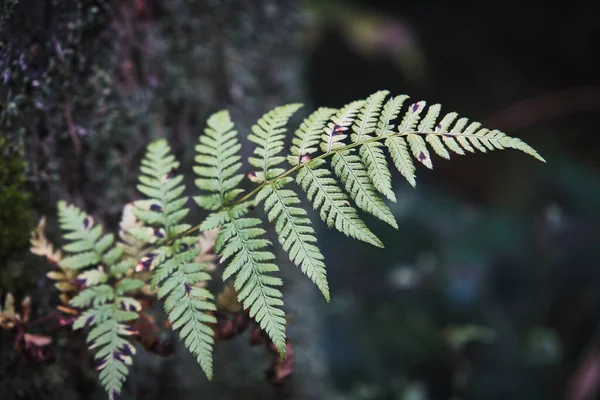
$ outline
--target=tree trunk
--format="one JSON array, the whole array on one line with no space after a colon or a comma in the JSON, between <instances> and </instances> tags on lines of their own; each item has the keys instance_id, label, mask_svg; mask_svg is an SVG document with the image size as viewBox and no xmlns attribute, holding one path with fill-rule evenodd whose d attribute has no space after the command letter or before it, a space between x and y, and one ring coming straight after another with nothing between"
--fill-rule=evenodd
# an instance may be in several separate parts
<instances>
[{"instance_id":1,"label":"tree trunk","mask_svg":"<svg viewBox=\"0 0 600 400\"><path fill-rule=\"evenodd\" d=\"M123 204L136 198L134 182L145 146L153 137L167 136L183 166L183 171L191 177L192 150L208 114L223 108L229 109L242 138L259 116L274 106L303 100L300 39L301 11L296 1L249 0L175 0L101 1L63 0L39 3L32 0L12 0L2 7L0 21L1 39L5 49L0 58L4 84L0 90L3 102L1 128L14 141L22 140L34 216L48 215L51 234L56 239L55 201L64 198L87 210L111 229L116 227ZM208 382L193 358L179 342L175 354L167 359L139 350L123 398L157 399L165 397L191 399L327 399L327 370L318 346L319 321L314 302L322 302L311 282L281 255L287 310L294 318L287 328L296 353L294 375L281 387L270 386L263 373L271 359L263 347L250 348L246 335L215 345L215 381ZM15 377L0 378L0 394L9 393L19 399L42 395L54 398L90 398L90 384L95 375L89 366L91 358L76 352L83 350L81 338L63 333L57 336L68 339L57 351L57 364L49 367L24 365L21 396L6 383ZM37 278L19 281L6 290L30 295L38 313L48 312L52 307L51 285L43 276L44 268L38 260L23 257L22 243L3 254L3 264L19 260L13 270L34 268L29 264L36 263ZM197 213L193 217L197 223L205 216ZM28 379L38 382L30 386ZM94 396L102 396L97 388Z\"/></svg>"}]
</instances>

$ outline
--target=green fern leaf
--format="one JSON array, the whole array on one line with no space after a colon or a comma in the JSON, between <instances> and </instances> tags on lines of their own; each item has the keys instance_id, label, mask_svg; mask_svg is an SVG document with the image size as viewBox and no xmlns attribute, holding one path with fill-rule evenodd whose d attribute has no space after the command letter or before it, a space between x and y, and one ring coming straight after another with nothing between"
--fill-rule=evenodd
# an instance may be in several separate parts
<instances>
[{"instance_id":1,"label":"green fern leaf","mask_svg":"<svg viewBox=\"0 0 600 400\"><path fill-rule=\"evenodd\" d=\"M415 131L416 126L420 119L420 115L426 104L423 100L410 106L408 111L405 115L399 127L398 131L402 133L407 133L406 139L414 157L428 168L433 169L431 158L424 140L418 133L409 133ZM435 118L427 117L423 122L428 126L435 122Z\"/></svg>"},{"instance_id":2,"label":"green fern leaf","mask_svg":"<svg viewBox=\"0 0 600 400\"><path fill-rule=\"evenodd\" d=\"M228 203L242 191L238 187L244 176L238 173L242 165L240 152L241 146L237 138L237 133L231 120L228 111L224 110L211 115L208 119L204 135L200 135L199 143L196 147L197 155L194 159L198 165L194 166L194 171L199 178L195 181L198 188L211 194L193 197L199 206L210 211L217 210Z\"/></svg>"},{"instance_id":3,"label":"green fern leaf","mask_svg":"<svg viewBox=\"0 0 600 400\"><path fill-rule=\"evenodd\" d=\"M288 158L289 163L295 166L310 161L310 156L318 151L318 145L321 139L321 135L326 124L336 110L328 108L319 108L301 123L299 129L295 132L295 136L292 142L293 145L290 150L291 154Z\"/></svg>"},{"instance_id":4,"label":"green fern leaf","mask_svg":"<svg viewBox=\"0 0 600 400\"><path fill-rule=\"evenodd\" d=\"M450 134L447 134L451 125L457 118L458 114L454 112L452 112L445 115L441 122L437 125L435 132L437 135L428 135L427 139L430 144L434 145L429 137L435 137L439 138L438 134L439 135L442 135L442 140L444 145L453 152L460 155L464 155L465 154L463 150L456 141ZM450 156L448 153L446 158L449 160ZM443 157L443 154L438 153ZM436 142L436 146L438 145Z\"/></svg>"},{"instance_id":5,"label":"green fern leaf","mask_svg":"<svg viewBox=\"0 0 600 400\"><path fill-rule=\"evenodd\" d=\"M139 206L133 211L134 215L146 225L161 229L155 232L156 236L163 242L188 228L188 224L180 224L181 220L188 214L189 210L185 206L187 202L187 197L181 197L186 188L182 183L184 177L175 173L180 164L171 153L171 149L165 139L158 139L149 145L146 155L142 161L141 172L139 179L138 190L150 198L151 202L135 204ZM140 204L148 205L148 209L139 208Z\"/></svg>"},{"instance_id":6,"label":"green fern leaf","mask_svg":"<svg viewBox=\"0 0 600 400\"><path fill-rule=\"evenodd\" d=\"M278 155L285 147L284 139L286 130L284 127L287 123L289 119L302 105L300 104L290 104L275 108L262 116L252 128L252 133L247 138L258 145L253 152L254 156L249 158L249 163L260 171L259 178L255 181L260 184L265 180L272 179L286 171L278 165L285 161L285 157Z\"/></svg>"},{"instance_id":7,"label":"green fern leaf","mask_svg":"<svg viewBox=\"0 0 600 400\"><path fill-rule=\"evenodd\" d=\"M397 201L391 187L391 175L387 165L387 161L381 148L382 144L379 142L368 142L360 147L360 155L363 162L367 168L367 174L375 189L392 201ZM378 91L372 95L367 99L360 112L355 123L352 128L354 133L350 136L353 143L363 142L368 139L372 138L374 133L381 122L379 119L383 102L389 91ZM388 115L388 118L393 115Z\"/></svg>"},{"instance_id":8,"label":"green fern leaf","mask_svg":"<svg viewBox=\"0 0 600 400\"><path fill-rule=\"evenodd\" d=\"M63 237L71 243L64 246L63 250L71 255L62 259L60 263L62 267L70 269L81 269L101 263L107 265L111 265L119 258L122 253L120 249L113 247L114 241L114 237L112 234L102 235L102 227L99 225L94 225L93 218L89 216L73 205L69 205L61 200L58 204L59 223L63 232Z\"/></svg>"},{"instance_id":9,"label":"green fern leaf","mask_svg":"<svg viewBox=\"0 0 600 400\"><path fill-rule=\"evenodd\" d=\"M74 329L92 327L87 336L88 347L96 351L94 356L98 363L96 368L99 372L99 378L110 399L118 399L128 374L128 368L132 363L132 357L135 353L135 348L124 337L135 334L125 323L138 318L137 312L122 309L116 304L124 304L128 299L130 304L139 304L136 300L128 298L117 298L115 303L106 304L94 309L89 310L80 317L74 324Z\"/></svg>"},{"instance_id":10,"label":"green fern leaf","mask_svg":"<svg viewBox=\"0 0 600 400\"><path fill-rule=\"evenodd\" d=\"M107 303L113 301L115 296L113 288L111 286L104 284L88 287L82 291L70 301L70 305L79 308L84 308L97 307Z\"/></svg>"},{"instance_id":11,"label":"green fern leaf","mask_svg":"<svg viewBox=\"0 0 600 400\"><path fill-rule=\"evenodd\" d=\"M359 153L367 169L367 173L375 189L391 201L396 202L396 198L391 185L391 174L388 167L388 163L382 148L383 144L380 142L370 142L360 146Z\"/></svg>"},{"instance_id":12,"label":"green fern leaf","mask_svg":"<svg viewBox=\"0 0 600 400\"><path fill-rule=\"evenodd\" d=\"M99 362L99 379L112 400L118 397L128 373L128 366L132 364L132 356L135 352L134 347L122 337L131 334L131 330L123 323L135 320L141 307L137 300L119 296L112 287L105 283L108 277L103 268L110 268L111 275L123 253L122 249L114 246L114 235L102 235L102 227L94 224L93 219L74 206L68 205L64 202L59 202L59 219L65 238L71 242L62 249L72 255L62 259L61 264L64 268L80 269L99 264L104 266L81 272L76 279L87 287L70 300L70 305L84 310L74 324L74 329L93 327L87 335L89 349L95 350L95 357Z\"/></svg>"},{"instance_id":13,"label":"green fern leaf","mask_svg":"<svg viewBox=\"0 0 600 400\"><path fill-rule=\"evenodd\" d=\"M333 157L331 162L333 170L340 180L345 186L346 190L359 208L375 216L385 222L396 228L398 227L391 211L385 204L377 194L370 180L365 167L362 163L359 157L349 151L337 152Z\"/></svg>"},{"instance_id":14,"label":"green fern leaf","mask_svg":"<svg viewBox=\"0 0 600 400\"><path fill-rule=\"evenodd\" d=\"M406 141L404 137L396 136L391 136L386 139L385 144L389 151L395 165L398 170L414 188L416 185L415 168L408 150Z\"/></svg>"},{"instance_id":15,"label":"green fern leaf","mask_svg":"<svg viewBox=\"0 0 600 400\"><path fill-rule=\"evenodd\" d=\"M322 160L313 160L305 165L299 172L295 180L305 193L315 209L319 209L319 214L322 220L330 227L335 227L335 229L348 236L374 245L379 247L383 247L381 241L371 232L360 218L355 208L350 205L349 199L339 186L329 170L323 167L325 162Z\"/></svg>"},{"instance_id":16,"label":"green fern leaf","mask_svg":"<svg viewBox=\"0 0 600 400\"><path fill-rule=\"evenodd\" d=\"M290 178L286 178L276 185L267 185L257 194L256 203L258 204L264 201L265 212L267 212L269 221L275 221L275 229L281 246L289 255L292 262L301 268L302 272L308 276L317 286L328 302L330 297L323 255L317 246L317 241L314 230L305 210L296 206L302 202L294 191L282 188L294 180Z\"/></svg>"},{"instance_id":17,"label":"green fern leaf","mask_svg":"<svg viewBox=\"0 0 600 400\"><path fill-rule=\"evenodd\" d=\"M231 259L223 274L223 281L235 274L234 288L242 305L259 324L261 328L265 331L283 358L286 352L285 313L279 308L283 305L282 294L277 287L283 285L281 280L268 274L279 270L277 266L271 262L275 257L272 252L265 250L270 243L262 237L266 232L260 226L261 220L254 218L245 217L228 213L228 220L219 233L221 245L219 251L221 262ZM250 204L245 204L239 208L247 210Z\"/></svg>"},{"instance_id":18,"label":"green fern leaf","mask_svg":"<svg viewBox=\"0 0 600 400\"><path fill-rule=\"evenodd\" d=\"M377 125L376 134L377 137L387 136L394 133L395 128L391 121L395 120L399 114L404 103L409 97L405 95L398 95L400 96L393 97L388 100L384 106Z\"/></svg>"},{"instance_id":19,"label":"green fern leaf","mask_svg":"<svg viewBox=\"0 0 600 400\"><path fill-rule=\"evenodd\" d=\"M194 261L201 249L190 247L195 243L195 238L184 238L176 241L169 251L173 256L159 265L156 272L153 276L153 286L159 287L158 298L165 299L164 308L172 325L173 329L179 330L180 337L188 349L195 357L208 378L212 379L213 375L212 354L214 342L214 333L209 324L213 324L217 322L215 317L210 313L216 310L215 306L210 300L214 298L209 291L198 285L210 280L210 275L206 271L210 265Z\"/></svg>"},{"instance_id":20,"label":"green fern leaf","mask_svg":"<svg viewBox=\"0 0 600 400\"><path fill-rule=\"evenodd\" d=\"M148 146L148 152L142 163L142 174L139 187L140 191L150 197L148 209L135 209L135 215L146 224L152 226L160 232L165 232L159 243L174 242L160 247L155 251L158 258L158 263L152 277L152 285L158 288L158 298L165 298L164 307L174 329L178 330L181 338L188 349L196 358L208 378L212 378L213 371L212 366L213 331L209 324L217 322L210 312L215 310L211 295L204 289L196 286L210 280L210 275L205 272L207 264L193 262L201 250L194 247L196 239L188 237L179 239L179 235L188 229L190 225L178 223L189 211L185 206L187 198L179 196L186 190L182 183L183 177L174 174L174 169L178 167L178 163L172 155L167 142L162 138ZM218 202L222 204L230 194L237 192L236 186L239 181L232 175L240 168L235 162L239 148L227 113L217 113L209 119L210 123L205 138L197 148L200 155L195 159L199 162L213 163L214 169L209 172L196 169L196 173L206 177L195 180L199 186L218 193ZM210 146L224 151L226 156L234 159L232 166L230 159L220 159L219 155L212 153L208 156ZM231 185L231 179L237 182Z\"/></svg>"},{"instance_id":21,"label":"green fern leaf","mask_svg":"<svg viewBox=\"0 0 600 400\"><path fill-rule=\"evenodd\" d=\"M385 98L389 93L389 91L383 90L375 93L368 97L364 102L356 118L356 120L352 128L351 141L354 143L362 142L372 137L372 135L376 130L383 102Z\"/></svg>"},{"instance_id":22,"label":"green fern leaf","mask_svg":"<svg viewBox=\"0 0 600 400\"><path fill-rule=\"evenodd\" d=\"M328 124L321 137L321 150L325 153L329 153L334 150L345 146L343 142L347 137L347 134L345 133L352 124L357 114L365 103L365 100L358 100L348 104L338 111Z\"/></svg>"},{"instance_id":23,"label":"green fern leaf","mask_svg":"<svg viewBox=\"0 0 600 400\"><path fill-rule=\"evenodd\" d=\"M426 115L422 120L418 128L419 133L423 134L427 134L425 137L426 142L430 144L435 153L442 157L442 158L449 159L450 155L442 143L438 135L431 134L433 130L441 110L441 104L435 104L430 106ZM429 152L424 157L425 160L429 158ZM430 161L427 163L423 161L425 165L431 165ZM420 153L418 157L422 157Z\"/></svg>"}]
</instances>

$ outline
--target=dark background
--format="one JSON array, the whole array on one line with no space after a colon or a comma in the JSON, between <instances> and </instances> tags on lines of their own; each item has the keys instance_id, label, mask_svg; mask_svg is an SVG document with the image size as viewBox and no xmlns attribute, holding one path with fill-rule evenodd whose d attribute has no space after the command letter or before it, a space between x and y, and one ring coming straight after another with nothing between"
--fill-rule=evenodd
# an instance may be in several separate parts
<instances>
[{"instance_id":1,"label":"dark background","mask_svg":"<svg viewBox=\"0 0 600 400\"><path fill-rule=\"evenodd\" d=\"M391 206L400 226L398 232L368 217L367 221L386 246L385 251L352 241L316 223L329 270L332 301L327 305L300 276L291 276L285 300L294 316L289 332L299 354L296 377L283 388L271 388L263 382L260 355L240 356L231 343L217 351L217 384L196 383L204 378L184 354L162 362L141 356L123 398L277 399L401 399L405 400L470 399L597 399L600 385L600 267L597 254L600 243L600 185L597 118L600 107L599 1L544 2L500 1L235 1L98 1L52 1L34 12L36 1L5 2L2 14L2 130L8 140L0 143L7 171L9 160L24 163L23 183L7 172L2 182L5 197L18 186L30 204L22 225L15 223L16 214L5 207L0 226L7 238L23 237L0 248L0 294L31 295L40 316L55 303L52 285L43 279L47 266L27 254L27 228L42 214L48 215L50 235L56 237L54 201L64 197L88 210L112 228L117 224L122 204L136 197L133 185L144 146L152 137L167 136L183 161L191 161L190 149L210 112L223 107L231 108L242 132L273 105L302 100L310 109L320 106L338 107L382 89L428 101L525 140L547 160L546 165L512 150L433 160L433 171L417 166L417 189L412 189L399 174L393 175L398 202ZM56 332L55 364L40 365L22 360L8 344L0 348L0 398L102 398L81 339ZM64 26L82 20L78 39ZM68 50L64 64L57 57L56 41ZM67 110L75 122L72 132L65 117ZM259 375L244 375L243 363Z\"/></svg>"}]
</instances>

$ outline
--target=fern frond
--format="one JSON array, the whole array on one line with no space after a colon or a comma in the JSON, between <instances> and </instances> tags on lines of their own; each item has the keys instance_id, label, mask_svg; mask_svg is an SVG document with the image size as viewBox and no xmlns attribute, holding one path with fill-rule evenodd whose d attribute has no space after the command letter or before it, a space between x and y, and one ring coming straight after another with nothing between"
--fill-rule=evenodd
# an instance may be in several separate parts
<instances>
[{"instance_id":1,"label":"fern frond","mask_svg":"<svg viewBox=\"0 0 600 400\"><path fill-rule=\"evenodd\" d=\"M388 100L384 106L378 122L376 132L376 136L380 137L384 137L394 133L395 126L390 122L396 119L399 114L404 103L410 96L404 95L400 95L398 96L392 97Z\"/></svg>"},{"instance_id":2,"label":"fern frond","mask_svg":"<svg viewBox=\"0 0 600 400\"><path fill-rule=\"evenodd\" d=\"M386 89L373 94L366 99L356 118L356 120L352 128L351 141L355 143L363 141L371 137L376 130L383 102L385 98L389 93Z\"/></svg>"},{"instance_id":3,"label":"fern frond","mask_svg":"<svg viewBox=\"0 0 600 400\"><path fill-rule=\"evenodd\" d=\"M141 172L137 189L152 200L147 208L136 207L134 213L136 217L148 226L161 228L165 231L156 231L156 236L163 241L176 235L187 229L190 225L178 223L190 212L185 206L187 202L187 197L180 197L186 189L182 183L184 176L175 174L179 164L171 153L170 147L165 139L159 139L149 144L146 155L142 161Z\"/></svg>"},{"instance_id":4,"label":"fern frond","mask_svg":"<svg viewBox=\"0 0 600 400\"><path fill-rule=\"evenodd\" d=\"M95 350L95 358L99 361L100 381L112 400L118 398L127 375L135 349L123 336L131 335L132 331L125 323L136 320L141 306L137 300L122 295L143 285L141 281L134 279L126 279L119 282L117 291L106 283L108 276L103 269L108 268L111 272L116 269L123 252L121 248L115 247L113 234L102 235L102 227L94 224L93 218L87 215L76 207L61 201L58 205L60 226L64 232L63 237L70 242L62 248L69 256L60 261L62 267L79 270L94 265L99 265L94 269L88 269L77 276L76 281L84 285L85 289L69 301L70 305L84 310L73 326L74 329L92 327L87 336L88 345L91 350Z\"/></svg>"},{"instance_id":5,"label":"fern frond","mask_svg":"<svg viewBox=\"0 0 600 400\"><path fill-rule=\"evenodd\" d=\"M121 250L117 248L113 247L115 237L111 234L102 235L102 227L94 224L93 218L82 211L73 205L69 205L61 200L58 204L59 224L64 233L63 237L71 243L63 246L63 251L70 254L60 260L60 267L77 270L101 263L108 266L114 263L121 255Z\"/></svg>"},{"instance_id":6,"label":"fern frond","mask_svg":"<svg viewBox=\"0 0 600 400\"><path fill-rule=\"evenodd\" d=\"M397 131L401 133L406 133L406 140L414 157L428 168L431 169L433 168L430 155L424 140L418 133L413 133L418 122L419 122L421 113L425 108L427 102L421 101L410 106L401 123ZM426 126L435 123L435 117L429 114L423 121L422 126ZM439 115L439 110L437 112Z\"/></svg>"},{"instance_id":7,"label":"fern frond","mask_svg":"<svg viewBox=\"0 0 600 400\"><path fill-rule=\"evenodd\" d=\"M178 238L180 234L189 228L189 225L178 223L189 211L185 206L188 198L179 196L186 190L182 183L183 177L174 173L174 169L178 167L178 163L172 155L169 146L163 138L149 145L147 154L142 163L142 173L139 187L140 191L150 197L150 206L146 209L137 209L135 213L139 219L159 232L165 232L161 241L162 245L156 250L157 264L152 277L152 285L158 288L158 297L165 299L164 308L174 329L178 330L181 338L188 349L196 358L208 378L212 378L213 371L212 366L213 331L209 324L217 322L211 312L215 310L211 294L200 286L210 279L210 275L204 271L208 264L194 262L194 259L202 250L194 247L197 243L195 238ZM231 192L236 192L235 186L240 181L231 177L240 166L227 159L221 160L217 154L206 155L208 143L224 151L226 157L233 157L235 163L235 154L239 148L227 113L217 113L211 117L210 127L204 141L198 147L200 162L215 162L210 179L197 179L208 190L218 192L218 202L223 203ZM205 170L197 170L198 174L210 174ZM234 179L235 185L223 182Z\"/></svg>"},{"instance_id":8,"label":"fern frond","mask_svg":"<svg viewBox=\"0 0 600 400\"><path fill-rule=\"evenodd\" d=\"M513 148L525 152L541 161L545 161L536 151L520 139L511 137L499 131L482 128L480 123L476 122L468 123L468 118L461 118L456 121L458 115L453 112L446 114L438 124L437 121L442 107L438 104L431 105L422 119L421 114L426 105L424 100L411 105L405 114L396 134L390 132L390 125L381 120L378 129L382 132L388 132L385 144L397 168L413 187L416 183L414 174L415 168L408 147L415 158L429 168L433 168L431 157L427 144L439 156L446 159L450 159L450 151L462 156L466 152L486 152L496 149Z\"/></svg>"},{"instance_id":9,"label":"fern frond","mask_svg":"<svg viewBox=\"0 0 600 400\"><path fill-rule=\"evenodd\" d=\"M261 172L257 176L256 183L261 183L275 177L286 171L278 165L285 161L285 157L278 155L285 147L284 139L286 130L285 126L290 118L302 105L300 104L290 104L275 108L262 116L252 128L252 133L247 138L258 145L253 152L254 156L249 158L249 163Z\"/></svg>"},{"instance_id":10,"label":"fern frond","mask_svg":"<svg viewBox=\"0 0 600 400\"><path fill-rule=\"evenodd\" d=\"M327 122L336 110L329 108L319 108L303 121L295 134L290 151L291 155L287 157L290 165L299 165L310 160L311 155L318 151L318 145L320 141L323 130Z\"/></svg>"},{"instance_id":11,"label":"fern frond","mask_svg":"<svg viewBox=\"0 0 600 400\"><path fill-rule=\"evenodd\" d=\"M164 299L164 308L174 329L178 330L181 338L188 349L195 357L208 378L212 379L213 375L212 354L214 342L214 333L210 325L216 323L216 318L210 313L216 310L214 303L210 302L213 298L212 294L201 285L211 279L210 275L205 271L209 268L209 264L193 261L202 250L190 247L196 243L196 238L183 238L176 241L169 249L171 256L163 263L159 264L152 279L153 286L158 288L158 297Z\"/></svg>"},{"instance_id":12,"label":"fern frond","mask_svg":"<svg viewBox=\"0 0 600 400\"><path fill-rule=\"evenodd\" d=\"M347 134L345 133L352 124L357 114L366 101L360 100L348 104L338 111L328 124L321 137L321 150L325 153L329 153L336 149L344 147L343 141L347 138Z\"/></svg>"},{"instance_id":13,"label":"fern frond","mask_svg":"<svg viewBox=\"0 0 600 400\"><path fill-rule=\"evenodd\" d=\"M328 169L323 167L325 162L322 160L313 160L300 169L297 175L296 181L307 195L315 210L318 209L321 219L330 227L335 227L335 229L348 236L374 245L379 247L383 247L381 241L371 232L360 218L357 211L350 203L348 197L337 184L336 180L331 176L332 174Z\"/></svg>"},{"instance_id":14,"label":"fern frond","mask_svg":"<svg viewBox=\"0 0 600 400\"><path fill-rule=\"evenodd\" d=\"M237 188L244 176L238 173L241 166L240 144L237 138L237 132L227 110L223 110L212 115L208 119L204 135L200 135L199 143L196 147L197 155L194 159L198 165L194 166L194 171L199 178L195 181L198 188L211 194L193 197L200 207L212 211L217 210L228 203L243 190Z\"/></svg>"},{"instance_id":15,"label":"fern frond","mask_svg":"<svg viewBox=\"0 0 600 400\"><path fill-rule=\"evenodd\" d=\"M267 232L260 226L261 220L240 215L240 210L245 210L245 215L250 204L242 203L235 214L226 211L227 221L222 227L215 245L215 249L220 256L222 262L230 259L229 264L223 272L223 281L235 275L234 288L244 309L248 310L251 317L255 319L267 334L283 358L286 352L285 313L281 308L283 304L281 291L277 287L282 285L282 280L269 274L280 270L272 261L275 257L273 253L267 249L270 242L262 236Z\"/></svg>"},{"instance_id":16,"label":"fern frond","mask_svg":"<svg viewBox=\"0 0 600 400\"><path fill-rule=\"evenodd\" d=\"M391 188L391 176L383 150L381 142L366 142L360 148L360 156L367 169L367 174L375 189L392 201L396 201L395 195ZM384 99L390 93L387 91L378 91L369 97L366 101L358 116L356 121L352 128L354 133L351 136L351 141L355 143L359 143L371 138L377 129L378 125L382 124L380 120L381 109ZM387 119L394 115L387 115ZM389 120L386 121L386 127Z\"/></svg>"},{"instance_id":17,"label":"fern frond","mask_svg":"<svg viewBox=\"0 0 600 400\"><path fill-rule=\"evenodd\" d=\"M385 222L396 228L398 227L391 211L377 194L370 180L365 167L358 156L349 151L337 152L332 158L331 164L335 173L345 186L346 190L359 208L375 216Z\"/></svg>"},{"instance_id":18,"label":"fern frond","mask_svg":"<svg viewBox=\"0 0 600 400\"><path fill-rule=\"evenodd\" d=\"M275 230L283 250L287 252L292 262L301 268L302 272L308 276L317 286L328 302L330 297L323 255L318 248L314 230L305 210L297 205L301 203L299 196L292 190L282 188L294 180L290 178L286 178L274 185L267 185L257 194L256 201L257 205L264 201L264 207L270 222L275 222Z\"/></svg>"},{"instance_id":19,"label":"fern frond","mask_svg":"<svg viewBox=\"0 0 600 400\"><path fill-rule=\"evenodd\" d=\"M132 363L132 357L136 352L134 347L125 337L133 335L135 332L124 323L137 319L137 312L142 306L133 298L116 296L113 303L104 304L86 311L74 322L73 329L80 329L86 327L91 328L87 336L87 341L89 348L95 350L94 356L98 363L96 369L100 371L99 376L101 383L109 395L109 399L118 399L128 374L128 368Z\"/></svg>"}]
</instances>

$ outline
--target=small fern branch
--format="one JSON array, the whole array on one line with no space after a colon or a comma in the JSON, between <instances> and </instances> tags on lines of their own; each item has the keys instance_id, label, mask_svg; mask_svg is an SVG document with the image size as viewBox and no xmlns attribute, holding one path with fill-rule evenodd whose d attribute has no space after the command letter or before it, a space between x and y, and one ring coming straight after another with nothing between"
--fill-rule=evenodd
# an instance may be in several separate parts
<instances>
[{"instance_id":1,"label":"small fern branch","mask_svg":"<svg viewBox=\"0 0 600 400\"><path fill-rule=\"evenodd\" d=\"M123 295L130 291L137 290L144 283L136 279L121 279L115 288L105 283L110 276L104 270L109 269L111 275L116 276L122 270L118 262L123 253L122 249L114 246L114 238L111 234L102 236L102 227L94 224L93 218L87 215L76 207L59 201L59 220L65 238L71 242L62 249L71 255L61 260L62 267L78 270L92 266L96 266L80 273L75 280L86 287L69 301L70 305L84 310L72 328L94 327L89 332L87 338L89 348L95 351L95 357L99 362L100 380L111 399L117 399L128 374L128 368L132 363L132 355L136 352L133 347L123 336L131 335L131 330L124 324L139 318L137 313L142 307L135 299Z\"/></svg>"},{"instance_id":2,"label":"small fern branch","mask_svg":"<svg viewBox=\"0 0 600 400\"><path fill-rule=\"evenodd\" d=\"M194 159L198 165L194 166L194 171L199 178L195 181L198 188L210 194L193 197L199 206L210 211L217 210L226 205L242 191L238 187L244 175L238 173L242 165L240 152L241 146L237 138L237 132L228 112L224 110L211 115L208 119L204 135L200 135L199 143L196 147L197 155Z\"/></svg>"},{"instance_id":3,"label":"small fern branch","mask_svg":"<svg viewBox=\"0 0 600 400\"><path fill-rule=\"evenodd\" d=\"M176 241L166 252L165 257L169 257L164 263L160 263L152 280L153 287L159 287L157 297L164 300L164 308L172 325L172 328L178 330L180 337L188 349L195 357L208 378L213 379L212 351L214 342L214 333L210 325L216 323L216 318L210 313L216 310L214 303L210 302L213 298L212 294L201 285L210 280L210 275L206 270L210 268L209 264L194 261L202 249L190 247L196 243L195 238L183 238Z\"/></svg>"},{"instance_id":4,"label":"small fern branch","mask_svg":"<svg viewBox=\"0 0 600 400\"><path fill-rule=\"evenodd\" d=\"M122 252L120 249L113 247L115 237L111 234L102 235L102 227L99 225L95 225L92 217L87 215L82 211L73 205L69 205L63 201L59 201L58 206L59 224L64 233L63 237L71 242L62 248L69 256L65 257L60 260L61 267L75 270L79 270L84 268L102 263L107 266L114 264L120 257Z\"/></svg>"},{"instance_id":5,"label":"small fern branch","mask_svg":"<svg viewBox=\"0 0 600 400\"><path fill-rule=\"evenodd\" d=\"M332 122L328 123L321 137L321 150L325 153L329 153L337 149L344 147L343 141L347 138L347 134L345 133L352 124L357 114L363 106L365 102L364 99L347 104L332 118Z\"/></svg>"},{"instance_id":6,"label":"small fern branch","mask_svg":"<svg viewBox=\"0 0 600 400\"><path fill-rule=\"evenodd\" d=\"M255 181L261 184L265 180L272 179L286 171L278 165L285 161L285 157L278 155L286 147L284 142L286 129L284 127L287 123L289 119L302 105L300 104L290 104L284 106L278 107L263 115L252 128L252 133L247 138L258 145L254 151L254 156L249 158L249 163L256 168L258 168L260 173L256 177Z\"/></svg>"},{"instance_id":7,"label":"small fern branch","mask_svg":"<svg viewBox=\"0 0 600 400\"><path fill-rule=\"evenodd\" d=\"M391 174L387 165L387 161L379 142L369 142L360 147L360 156L366 167L367 174L375 189L392 201L397 201L391 187ZM356 121L352 128L354 132L351 136L351 142L362 142L372 137L378 126L383 123L379 120L383 102L389 91L378 91L369 97L366 101L358 116ZM386 126L391 115L387 115L384 119Z\"/></svg>"},{"instance_id":8,"label":"small fern branch","mask_svg":"<svg viewBox=\"0 0 600 400\"><path fill-rule=\"evenodd\" d=\"M404 103L410 96L404 95L400 95L398 96L392 97L387 101L379 118L375 135L380 137L384 137L394 133L395 127L392 123L398 116Z\"/></svg>"},{"instance_id":9,"label":"small fern branch","mask_svg":"<svg viewBox=\"0 0 600 400\"><path fill-rule=\"evenodd\" d=\"M128 374L128 368L132 363L132 357L136 352L134 347L125 337L133 335L135 332L125 324L138 318L137 311L142 308L137 300L129 297L123 297L113 294L116 302L104 304L86 311L74 322L73 329L91 328L87 336L88 347L96 351L94 356L98 363L96 368L99 372L100 381L112 400L118 399Z\"/></svg>"},{"instance_id":10,"label":"small fern branch","mask_svg":"<svg viewBox=\"0 0 600 400\"><path fill-rule=\"evenodd\" d=\"M301 203L298 195L292 190L282 188L294 180L290 178L286 178L274 185L266 185L256 197L256 204L263 203L270 222L275 222L275 229L280 243L284 251L288 253L291 260L296 265L315 283L328 302L330 297L323 255L318 248L314 230L305 210L296 206Z\"/></svg>"},{"instance_id":11,"label":"small fern branch","mask_svg":"<svg viewBox=\"0 0 600 400\"><path fill-rule=\"evenodd\" d=\"M332 158L331 164L335 173L344 184L347 192L359 208L375 216L385 222L396 228L398 227L391 211L377 194L370 180L366 169L357 155L349 153L352 150L345 152L337 152Z\"/></svg>"},{"instance_id":12,"label":"small fern branch","mask_svg":"<svg viewBox=\"0 0 600 400\"><path fill-rule=\"evenodd\" d=\"M276 257L266 249L270 242L262 237L267 232L260 227L260 219L246 217L250 204L243 204L231 211L226 211L221 215L227 220L220 230L214 250L221 256L221 262L231 259L223 274L223 281L235 275L234 288L238 295L238 299L249 313L267 334L283 358L286 351L285 312L279 307L283 306L282 293L277 287L282 285L282 280L269 274L280 269L271 261Z\"/></svg>"},{"instance_id":13,"label":"small fern branch","mask_svg":"<svg viewBox=\"0 0 600 400\"><path fill-rule=\"evenodd\" d=\"M142 173L138 187L140 191L150 197L148 209L137 209L134 214L147 225L153 227L161 238L158 244L163 244L156 251L157 265L152 277L153 286L158 288L158 298L165 298L164 307L173 328L178 330L181 338L188 349L196 358L208 378L212 378L213 372L212 361L213 331L209 324L216 322L214 316L210 314L215 308L210 293L201 287L211 276L205 272L208 264L192 262L201 250L194 247L197 243L196 238L179 238L180 235L189 229L189 225L180 223L181 219L190 211L185 206L188 197L181 197L184 191L183 176L174 174L178 165L165 139L159 139L148 146L148 152L142 163ZM207 129L211 140L204 140L204 144L209 143L235 158L237 146L228 115L223 113L219 113L211 119L211 128ZM204 187L218 193L217 203L221 203L226 200L231 192L238 193L228 181L239 167L235 164L224 168L217 161L210 173L203 170L195 172L212 176L210 179L199 179ZM202 158L205 151L203 144L199 145L200 160L209 162L207 158Z\"/></svg>"},{"instance_id":14,"label":"small fern branch","mask_svg":"<svg viewBox=\"0 0 600 400\"><path fill-rule=\"evenodd\" d=\"M328 108L319 108L301 123L299 129L295 132L295 136L292 142L292 146L290 150L291 155L287 158L290 164L296 166L309 161L313 154L318 151L318 145L320 141L323 130L327 122L336 110Z\"/></svg>"},{"instance_id":15,"label":"small fern branch","mask_svg":"<svg viewBox=\"0 0 600 400\"><path fill-rule=\"evenodd\" d=\"M301 188L305 191L315 210L319 209L319 214L322 220L326 223L328 227L332 227L348 236L374 245L379 247L383 247L381 241L371 232L360 218L355 208L350 205L348 197L339 187L331 172L327 169L323 167L324 163L323 159L316 159L306 164L299 170L296 181Z\"/></svg>"}]
</instances>

